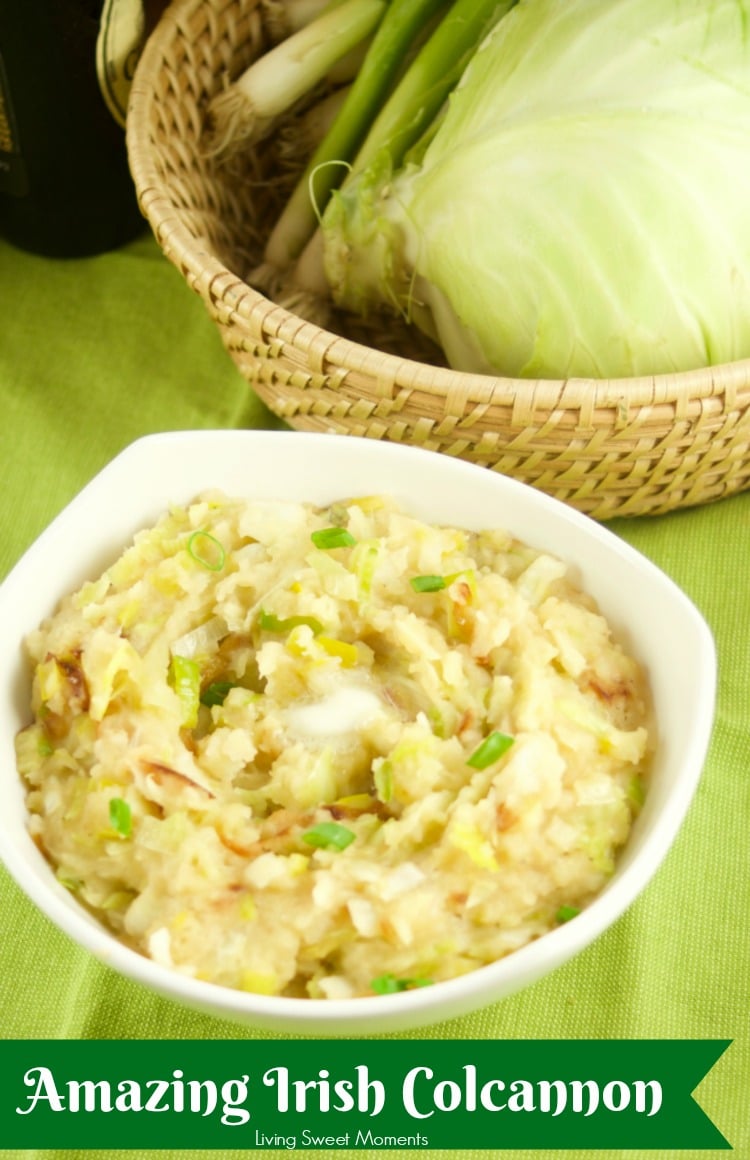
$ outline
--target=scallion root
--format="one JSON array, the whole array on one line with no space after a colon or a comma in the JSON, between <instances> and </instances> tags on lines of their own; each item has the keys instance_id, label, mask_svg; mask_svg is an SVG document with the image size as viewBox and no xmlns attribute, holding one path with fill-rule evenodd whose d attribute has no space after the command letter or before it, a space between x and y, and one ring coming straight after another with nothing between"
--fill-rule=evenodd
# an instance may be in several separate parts
<instances>
[{"instance_id":1,"label":"scallion root","mask_svg":"<svg viewBox=\"0 0 750 1160\"><path fill-rule=\"evenodd\" d=\"M237 85L232 85L213 97L209 106L210 129L206 139L206 150L209 155L220 155L238 151L239 147L261 137L265 128L273 124L273 118L266 118L265 126L259 125L256 111L251 102Z\"/></svg>"}]
</instances>

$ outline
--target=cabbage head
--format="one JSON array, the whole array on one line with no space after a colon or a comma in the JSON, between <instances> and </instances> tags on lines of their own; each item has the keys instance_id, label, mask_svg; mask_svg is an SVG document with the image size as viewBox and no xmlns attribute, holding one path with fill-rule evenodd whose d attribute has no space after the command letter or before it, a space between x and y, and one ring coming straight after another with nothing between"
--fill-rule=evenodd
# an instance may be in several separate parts
<instances>
[{"instance_id":1,"label":"cabbage head","mask_svg":"<svg viewBox=\"0 0 750 1160\"><path fill-rule=\"evenodd\" d=\"M520 0L483 41L428 136L395 173L386 151L334 195L323 218L326 276L336 303L361 313L390 306L439 342L451 366L464 370L532 378L615 377L686 371L750 356L750 0Z\"/></svg>"}]
</instances>

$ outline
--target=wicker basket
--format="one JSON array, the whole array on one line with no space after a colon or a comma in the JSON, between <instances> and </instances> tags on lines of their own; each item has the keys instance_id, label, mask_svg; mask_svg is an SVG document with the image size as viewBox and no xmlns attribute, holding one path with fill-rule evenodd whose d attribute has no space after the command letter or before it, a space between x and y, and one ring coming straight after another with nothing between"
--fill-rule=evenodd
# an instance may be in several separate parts
<instances>
[{"instance_id":1,"label":"wicker basket","mask_svg":"<svg viewBox=\"0 0 750 1160\"><path fill-rule=\"evenodd\" d=\"M335 315L324 329L270 300L247 282L290 179L290 168L276 137L232 167L214 161L202 146L207 100L269 45L269 5L259 0L179 0L168 9L145 46L132 88L127 132L130 163L141 207L162 249L204 301L235 364L263 401L293 428L353 434L419 445L470 460L527 482L600 519L621 515L651 514L711 501L750 486L750 360L683 374L616 380L531 381L458 373L429 360L413 329L390 327L388 342Z\"/></svg>"}]
</instances>

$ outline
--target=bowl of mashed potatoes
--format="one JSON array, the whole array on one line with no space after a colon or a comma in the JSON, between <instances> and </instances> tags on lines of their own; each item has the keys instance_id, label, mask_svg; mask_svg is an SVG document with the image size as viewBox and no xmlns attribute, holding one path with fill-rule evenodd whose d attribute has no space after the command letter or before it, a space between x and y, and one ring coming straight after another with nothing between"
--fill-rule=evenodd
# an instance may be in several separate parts
<instances>
[{"instance_id":1,"label":"bowl of mashed potatoes","mask_svg":"<svg viewBox=\"0 0 750 1160\"><path fill-rule=\"evenodd\" d=\"M600 525L540 492L474 465L421 449L337 435L279 432L217 431L154 434L128 447L64 510L7 577L0 604L3 668L0 851L10 873L46 916L110 967L180 1002L265 1029L298 1034L364 1034L419 1026L465 1013L523 988L583 949L623 913L654 874L676 834L699 779L711 731L716 669L711 633L690 601L662 572Z\"/></svg>"}]
</instances>

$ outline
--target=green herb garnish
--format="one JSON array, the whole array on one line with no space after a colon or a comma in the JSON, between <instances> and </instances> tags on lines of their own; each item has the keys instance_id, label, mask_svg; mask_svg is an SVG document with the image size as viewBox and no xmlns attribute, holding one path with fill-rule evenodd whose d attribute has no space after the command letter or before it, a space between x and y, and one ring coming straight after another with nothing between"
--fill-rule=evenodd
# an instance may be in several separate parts
<instances>
[{"instance_id":1,"label":"green herb garnish","mask_svg":"<svg viewBox=\"0 0 750 1160\"><path fill-rule=\"evenodd\" d=\"M198 663L192 659L175 654L171 657L168 675L168 682L177 695L181 708L181 724L188 728L194 728L197 723L200 698L200 669Z\"/></svg>"},{"instance_id":2,"label":"green herb garnish","mask_svg":"<svg viewBox=\"0 0 750 1160\"><path fill-rule=\"evenodd\" d=\"M187 551L194 560L210 571L219 572L224 566L226 558L225 550L219 541L211 534L203 529L199 529L192 533L187 542Z\"/></svg>"},{"instance_id":3,"label":"green herb garnish","mask_svg":"<svg viewBox=\"0 0 750 1160\"><path fill-rule=\"evenodd\" d=\"M258 614L257 624L262 630L279 633L289 632L296 627L304 625L310 627L315 636L323 632L324 627L318 619L311 616L299 615L286 618L280 618L274 614L261 609Z\"/></svg>"},{"instance_id":4,"label":"green herb garnish","mask_svg":"<svg viewBox=\"0 0 750 1160\"><path fill-rule=\"evenodd\" d=\"M427 574L411 577L410 582L411 586L415 592L434 592L444 589L447 585L447 581L444 576Z\"/></svg>"},{"instance_id":5,"label":"green herb garnish","mask_svg":"<svg viewBox=\"0 0 750 1160\"><path fill-rule=\"evenodd\" d=\"M563 905L558 909L556 916L556 921L559 923L566 923L575 917L580 913L580 909L571 905Z\"/></svg>"},{"instance_id":6,"label":"green herb garnish","mask_svg":"<svg viewBox=\"0 0 750 1160\"><path fill-rule=\"evenodd\" d=\"M356 540L352 534L345 528L341 527L330 527L311 532L311 539L313 543L317 548L327 550L342 547L349 547L356 544Z\"/></svg>"},{"instance_id":7,"label":"green herb garnish","mask_svg":"<svg viewBox=\"0 0 750 1160\"><path fill-rule=\"evenodd\" d=\"M514 738L499 731L493 731L484 739L467 760L467 764L481 771L496 761L514 744Z\"/></svg>"},{"instance_id":8,"label":"green herb garnish","mask_svg":"<svg viewBox=\"0 0 750 1160\"><path fill-rule=\"evenodd\" d=\"M301 835L303 841L312 846L325 849L343 850L355 840L356 835L346 827L334 822L321 822Z\"/></svg>"},{"instance_id":9,"label":"green herb garnish","mask_svg":"<svg viewBox=\"0 0 750 1160\"><path fill-rule=\"evenodd\" d=\"M81 880L76 878L69 874L63 868L58 868L55 875L56 879L68 890L74 893L80 889L82 885Z\"/></svg>"},{"instance_id":10,"label":"green herb garnish","mask_svg":"<svg viewBox=\"0 0 750 1160\"><path fill-rule=\"evenodd\" d=\"M372 980L370 984L371 988L374 993L382 995L399 993L404 991L422 987L432 985L432 980L425 978L410 978L400 979L391 973L386 973Z\"/></svg>"},{"instance_id":11,"label":"green herb garnish","mask_svg":"<svg viewBox=\"0 0 750 1160\"><path fill-rule=\"evenodd\" d=\"M112 827L121 837L125 838L130 836L132 828L132 818L130 806L125 800L116 797L109 800L109 820Z\"/></svg>"},{"instance_id":12,"label":"green herb garnish","mask_svg":"<svg viewBox=\"0 0 750 1160\"><path fill-rule=\"evenodd\" d=\"M41 734L38 740L37 747L38 756L42 757L51 756L55 751L54 746L47 736Z\"/></svg>"},{"instance_id":13,"label":"green herb garnish","mask_svg":"<svg viewBox=\"0 0 750 1160\"><path fill-rule=\"evenodd\" d=\"M627 791L627 796L632 806L638 809L643 805L645 798L645 792L643 780L639 775L634 775L629 783Z\"/></svg>"},{"instance_id":14,"label":"green herb garnish","mask_svg":"<svg viewBox=\"0 0 750 1160\"><path fill-rule=\"evenodd\" d=\"M225 681L217 681L209 684L200 694L200 703L207 707L211 707L223 704L230 690L238 686L235 682Z\"/></svg>"},{"instance_id":15,"label":"green herb garnish","mask_svg":"<svg viewBox=\"0 0 750 1160\"><path fill-rule=\"evenodd\" d=\"M379 764L374 773L374 782L377 795L380 800L385 803L389 802L393 795L393 766L391 761L386 758Z\"/></svg>"}]
</instances>

